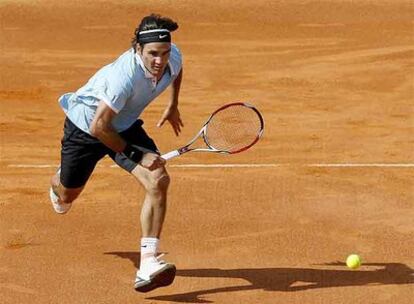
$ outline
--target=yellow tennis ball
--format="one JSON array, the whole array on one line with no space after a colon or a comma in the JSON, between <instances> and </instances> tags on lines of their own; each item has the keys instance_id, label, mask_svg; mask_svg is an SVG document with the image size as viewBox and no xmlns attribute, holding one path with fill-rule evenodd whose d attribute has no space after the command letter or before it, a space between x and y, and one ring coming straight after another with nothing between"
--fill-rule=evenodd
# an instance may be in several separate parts
<instances>
[{"instance_id":1,"label":"yellow tennis ball","mask_svg":"<svg viewBox=\"0 0 414 304\"><path fill-rule=\"evenodd\" d=\"M346 264L349 268L354 269L356 269L360 267L361 263L361 258L356 254L352 254L348 256L346 260Z\"/></svg>"}]
</instances>

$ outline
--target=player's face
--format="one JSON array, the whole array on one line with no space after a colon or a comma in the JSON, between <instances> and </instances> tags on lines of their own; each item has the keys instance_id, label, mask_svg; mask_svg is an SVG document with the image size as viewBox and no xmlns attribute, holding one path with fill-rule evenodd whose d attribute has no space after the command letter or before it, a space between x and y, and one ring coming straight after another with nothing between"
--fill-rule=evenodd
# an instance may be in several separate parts
<instances>
[{"instance_id":1,"label":"player's face","mask_svg":"<svg viewBox=\"0 0 414 304\"><path fill-rule=\"evenodd\" d=\"M145 66L149 72L158 78L162 76L168 63L169 58L171 49L171 44L167 42L153 42L145 44L142 49L139 45L137 49Z\"/></svg>"}]
</instances>

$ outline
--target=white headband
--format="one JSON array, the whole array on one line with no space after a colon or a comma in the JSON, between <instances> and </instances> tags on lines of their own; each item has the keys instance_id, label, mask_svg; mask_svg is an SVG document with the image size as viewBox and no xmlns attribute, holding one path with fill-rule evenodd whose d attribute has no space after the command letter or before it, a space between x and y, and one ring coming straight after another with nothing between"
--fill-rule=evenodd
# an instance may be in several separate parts
<instances>
[{"instance_id":1,"label":"white headband","mask_svg":"<svg viewBox=\"0 0 414 304\"><path fill-rule=\"evenodd\" d=\"M163 32L168 32L169 34L169 30L165 29L155 29L153 30L148 30L139 32L139 35L144 34L152 33Z\"/></svg>"}]
</instances>

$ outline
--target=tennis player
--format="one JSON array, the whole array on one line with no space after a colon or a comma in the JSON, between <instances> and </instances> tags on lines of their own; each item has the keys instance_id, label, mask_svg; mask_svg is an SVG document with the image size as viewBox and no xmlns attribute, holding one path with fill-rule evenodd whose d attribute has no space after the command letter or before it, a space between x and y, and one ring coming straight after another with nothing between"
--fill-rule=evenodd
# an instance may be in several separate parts
<instances>
[{"instance_id":1,"label":"tennis player","mask_svg":"<svg viewBox=\"0 0 414 304\"><path fill-rule=\"evenodd\" d=\"M103 67L82 87L74 93L67 93L60 97L59 102L66 115L61 151L61 166L51 180L50 197L54 210L61 214L67 213L87 182L98 161L108 154L121 168L132 174L147 189L141 212L141 227L142 231L140 269L136 272L135 289L141 292L146 292L161 286L167 286L173 282L176 269L174 264L164 262L157 258L160 236L166 211L167 191L170 182L170 178L165 168L165 160L160 156L156 144L143 128L143 122L139 117L147 106L171 84L172 90L171 99L158 123L159 128L168 120L178 137L183 126L178 107L178 100L182 77L182 58L178 47L171 43L171 33L178 28L178 24L169 18L153 14L143 18L134 35L131 48L110 64Z\"/></svg>"}]
</instances>

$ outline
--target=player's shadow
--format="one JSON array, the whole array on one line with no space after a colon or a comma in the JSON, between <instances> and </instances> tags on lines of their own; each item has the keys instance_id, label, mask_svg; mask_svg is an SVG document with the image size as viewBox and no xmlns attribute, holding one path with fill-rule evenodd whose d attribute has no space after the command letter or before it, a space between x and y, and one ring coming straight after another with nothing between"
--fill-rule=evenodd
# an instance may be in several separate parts
<instances>
[{"instance_id":1,"label":"player's shadow","mask_svg":"<svg viewBox=\"0 0 414 304\"><path fill-rule=\"evenodd\" d=\"M398 263L365 263L363 269L359 270L347 270L344 263L336 262L322 265L324 266L343 266L344 270L332 269L292 268L258 268L236 269L217 269L213 268L205 269L189 269L177 270L177 276L184 277L209 278L224 278L243 279L247 283L242 285L199 290L183 293L151 297L147 299L165 301L187 303L207 303L212 302L201 298L207 295L212 294L254 290L258 290L286 292L293 292L319 288L342 287L350 286L404 284L414 284L414 270L404 264ZM116 255L122 258L130 259L137 268L139 253L133 252L109 252L108 254Z\"/></svg>"}]
</instances>

